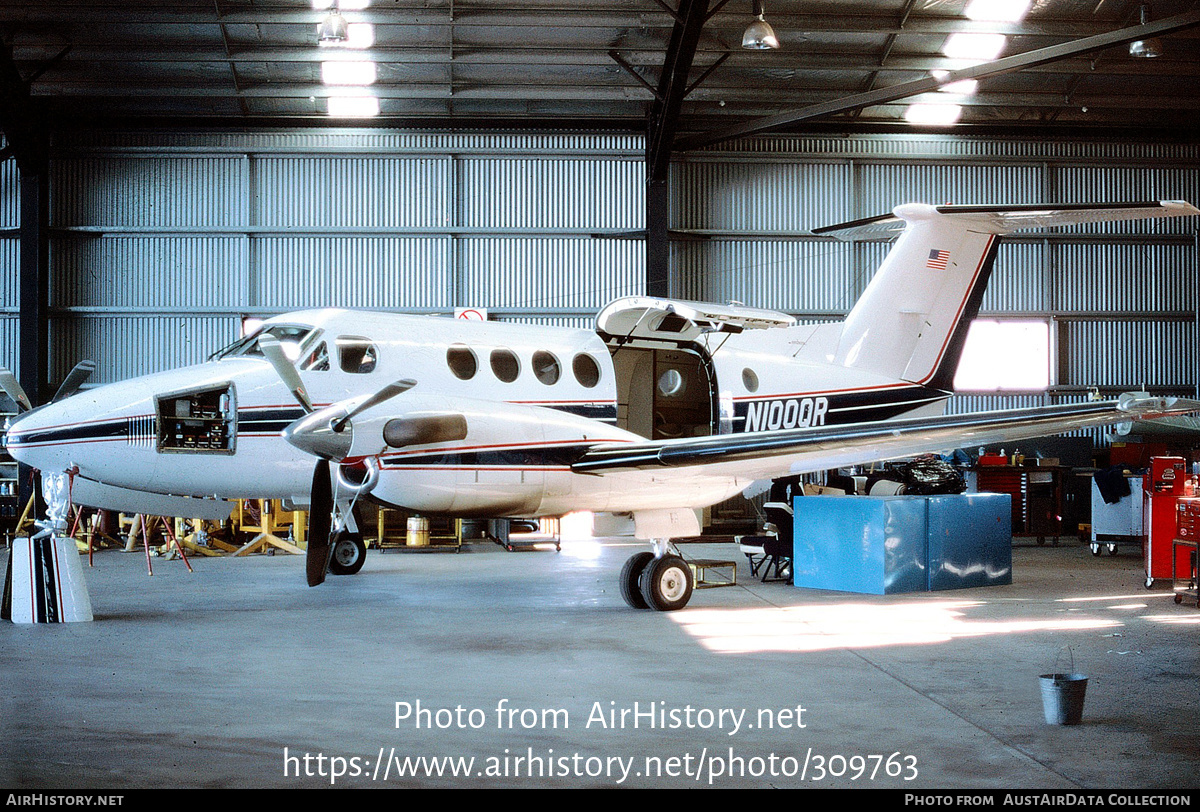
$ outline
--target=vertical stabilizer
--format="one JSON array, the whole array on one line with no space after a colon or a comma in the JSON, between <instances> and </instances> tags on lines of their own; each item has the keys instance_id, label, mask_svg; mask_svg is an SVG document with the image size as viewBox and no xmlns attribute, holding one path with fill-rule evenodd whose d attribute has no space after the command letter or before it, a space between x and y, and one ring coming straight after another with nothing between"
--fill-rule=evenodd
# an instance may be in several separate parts
<instances>
[{"instance_id":1,"label":"vertical stabilizer","mask_svg":"<svg viewBox=\"0 0 1200 812\"><path fill-rule=\"evenodd\" d=\"M843 325L834 360L839 365L947 391L951 389L969 326L977 314L994 264L999 236L1020 229L1055 227L1084 223L1195 215L1200 213L1192 204L1176 200L1144 203L1076 204L1053 206L932 206L913 203L896 208L893 215L814 231L846 237L892 233L901 226L902 232Z\"/></svg>"},{"instance_id":2,"label":"vertical stabilizer","mask_svg":"<svg viewBox=\"0 0 1200 812\"><path fill-rule=\"evenodd\" d=\"M845 321L835 359L838 365L947 390L955 373L969 321L976 315L995 259L997 234L971 229L971 222L942 215L933 206L911 205L899 207L894 214L907 225Z\"/></svg>"}]
</instances>

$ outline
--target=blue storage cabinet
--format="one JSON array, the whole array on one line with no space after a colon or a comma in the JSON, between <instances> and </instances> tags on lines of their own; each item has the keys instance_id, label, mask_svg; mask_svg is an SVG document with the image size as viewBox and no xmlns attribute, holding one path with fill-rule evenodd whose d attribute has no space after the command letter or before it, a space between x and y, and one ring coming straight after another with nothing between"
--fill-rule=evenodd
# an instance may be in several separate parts
<instances>
[{"instance_id":1,"label":"blue storage cabinet","mask_svg":"<svg viewBox=\"0 0 1200 812\"><path fill-rule=\"evenodd\" d=\"M941 496L896 496L796 497L794 504L793 581L800 587L882 595L1011 584L1011 498L1006 494L962 494Z\"/></svg>"}]
</instances>

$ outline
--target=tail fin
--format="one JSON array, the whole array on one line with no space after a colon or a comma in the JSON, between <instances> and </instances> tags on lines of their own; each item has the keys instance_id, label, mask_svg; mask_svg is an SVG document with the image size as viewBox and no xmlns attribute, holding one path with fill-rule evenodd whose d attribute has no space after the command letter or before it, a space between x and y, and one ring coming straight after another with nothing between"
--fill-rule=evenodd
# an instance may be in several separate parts
<instances>
[{"instance_id":1,"label":"tail fin","mask_svg":"<svg viewBox=\"0 0 1200 812\"><path fill-rule=\"evenodd\" d=\"M1182 200L1157 202L1086 205L997 207L993 206L934 206L911 204L896 208L893 215L815 230L845 238L902 233L843 324L835 359L837 364L947 391L951 388L969 325L977 314L994 264L999 236L1016 230L1096 222L1196 215L1200 210Z\"/></svg>"}]
</instances>

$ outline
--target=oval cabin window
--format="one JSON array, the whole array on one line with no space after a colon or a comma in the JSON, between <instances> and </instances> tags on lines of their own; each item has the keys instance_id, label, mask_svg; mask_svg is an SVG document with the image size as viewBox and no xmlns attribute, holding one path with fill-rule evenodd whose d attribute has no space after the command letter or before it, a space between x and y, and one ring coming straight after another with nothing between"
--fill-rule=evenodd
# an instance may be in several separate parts
<instances>
[{"instance_id":1,"label":"oval cabin window","mask_svg":"<svg viewBox=\"0 0 1200 812\"><path fill-rule=\"evenodd\" d=\"M510 350L504 348L493 350L490 356L490 364L493 372L499 380L508 383L514 382L519 375L520 369L519 361L514 353Z\"/></svg>"}]
</instances>

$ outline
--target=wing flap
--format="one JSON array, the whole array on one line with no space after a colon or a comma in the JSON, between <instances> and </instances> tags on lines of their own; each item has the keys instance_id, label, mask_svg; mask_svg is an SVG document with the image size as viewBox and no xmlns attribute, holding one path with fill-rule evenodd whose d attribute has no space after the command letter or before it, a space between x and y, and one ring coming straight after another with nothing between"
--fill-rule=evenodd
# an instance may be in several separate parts
<instances>
[{"instance_id":1,"label":"wing flap","mask_svg":"<svg viewBox=\"0 0 1200 812\"><path fill-rule=\"evenodd\" d=\"M937 450L991 445L1138 420L1178 416L1200 411L1200 401L1127 395L1115 401L888 421L882 422L628 444L606 444L593 447L571 466L574 472L591 474L669 468L694 468L717 474L767 478L894 459Z\"/></svg>"}]
</instances>

